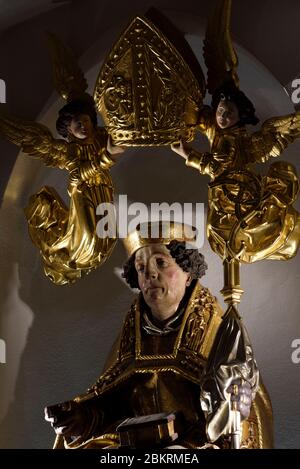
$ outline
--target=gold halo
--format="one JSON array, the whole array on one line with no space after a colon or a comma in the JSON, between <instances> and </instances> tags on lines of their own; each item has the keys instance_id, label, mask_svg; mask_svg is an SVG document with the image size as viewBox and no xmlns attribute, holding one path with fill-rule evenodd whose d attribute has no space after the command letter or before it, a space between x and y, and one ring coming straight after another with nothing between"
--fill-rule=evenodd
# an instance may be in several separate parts
<instances>
[{"instance_id":1,"label":"gold halo","mask_svg":"<svg viewBox=\"0 0 300 469\"><path fill-rule=\"evenodd\" d=\"M172 240L185 241L188 245L188 247L196 249L196 243L197 229L189 225L182 223L170 221L161 221L157 222L149 222L141 224L124 239L123 242L129 258L140 248L153 244L169 244Z\"/></svg>"}]
</instances>

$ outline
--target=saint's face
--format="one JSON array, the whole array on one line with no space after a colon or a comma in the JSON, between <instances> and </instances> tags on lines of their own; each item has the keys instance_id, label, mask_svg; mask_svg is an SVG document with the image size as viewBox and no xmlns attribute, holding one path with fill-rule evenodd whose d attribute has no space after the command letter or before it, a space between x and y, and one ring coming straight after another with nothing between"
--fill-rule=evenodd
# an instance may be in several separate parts
<instances>
[{"instance_id":1,"label":"saint's face","mask_svg":"<svg viewBox=\"0 0 300 469\"><path fill-rule=\"evenodd\" d=\"M68 125L68 130L72 135L81 140L92 137L93 133L93 125L90 116L85 114L80 114L72 119L69 126Z\"/></svg>"},{"instance_id":2,"label":"saint's face","mask_svg":"<svg viewBox=\"0 0 300 469\"><path fill-rule=\"evenodd\" d=\"M217 108L216 113L216 121L219 127L222 129L230 128L231 127L238 123L240 119L239 116L239 112L237 107L235 103L231 102L232 101L221 100Z\"/></svg>"},{"instance_id":3,"label":"saint's face","mask_svg":"<svg viewBox=\"0 0 300 469\"><path fill-rule=\"evenodd\" d=\"M137 250L135 258L135 266L138 276L138 282L145 301L150 308L154 316L160 319L166 319L176 312L180 302L185 293L186 287L190 282L190 277L188 273L183 271L173 258L165 245L159 244L153 244Z\"/></svg>"}]
</instances>

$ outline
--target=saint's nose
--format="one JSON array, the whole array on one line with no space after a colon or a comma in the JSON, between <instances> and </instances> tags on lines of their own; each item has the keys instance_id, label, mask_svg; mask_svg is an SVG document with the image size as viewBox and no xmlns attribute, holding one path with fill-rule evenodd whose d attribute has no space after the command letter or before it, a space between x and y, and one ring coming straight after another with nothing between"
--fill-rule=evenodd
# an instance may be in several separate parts
<instances>
[{"instance_id":1,"label":"saint's nose","mask_svg":"<svg viewBox=\"0 0 300 469\"><path fill-rule=\"evenodd\" d=\"M157 278L157 271L153 265L148 265L146 269L145 275L146 273L146 278L149 278L153 279Z\"/></svg>"}]
</instances>

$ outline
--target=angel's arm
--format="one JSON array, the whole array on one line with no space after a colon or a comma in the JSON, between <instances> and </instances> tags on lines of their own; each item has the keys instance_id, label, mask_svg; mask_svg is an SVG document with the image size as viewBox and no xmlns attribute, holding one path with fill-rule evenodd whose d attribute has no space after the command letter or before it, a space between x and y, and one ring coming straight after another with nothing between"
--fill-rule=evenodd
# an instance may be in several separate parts
<instances>
[{"instance_id":1,"label":"angel's arm","mask_svg":"<svg viewBox=\"0 0 300 469\"><path fill-rule=\"evenodd\" d=\"M214 178L214 175L218 168L219 164L215 157L217 156L213 154L205 152L199 152L187 146L180 140L179 144L172 144L171 149L176 153L185 159L186 165L195 169L199 171L203 175L208 175L212 178Z\"/></svg>"},{"instance_id":2,"label":"angel's arm","mask_svg":"<svg viewBox=\"0 0 300 469\"><path fill-rule=\"evenodd\" d=\"M296 139L300 137L300 111L296 112L296 113L285 116L268 119L263 125L260 131L253 133L251 137L251 160L254 162L266 162L272 157L279 157L286 147Z\"/></svg>"},{"instance_id":3,"label":"angel's arm","mask_svg":"<svg viewBox=\"0 0 300 469\"><path fill-rule=\"evenodd\" d=\"M121 155L125 150L125 147L117 146L113 144L110 136L103 127L97 127L97 139L100 144L101 150L99 153L99 160L98 162L100 169L109 170L118 160Z\"/></svg>"},{"instance_id":4,"label":"angel's arm","mask_svg":"<svg viewBox=\"0 0 300 469\"><path fill-rule=\"evenodd\" d=\"M68 154L67 147L68 145L66 141L59 139L54 139L48 128L39 123L24 120L9 116L0 115L0 135L1 135L12 143L21 147L22 151L34 157L42 159L47 166L63 168L67 167L67 158Z\"/></svg>"},{"instance_id":5,"label":"angel's arm","mask_svg":"<svg viewBox=\"0 0 300 469\"><path fill-rule=\"evenodd\" d=\"M73 175L73 180L81 180L81 182L86 182L94 184L99 178L102 170L108 171L114 166L125 149L121 147L113 145L110 137L102 126L96 129L96 137L98 145L98 152L97 157L84 161L80 161L80 165L77 165L71 173L71 177ZM72 168L70 164L67 169Z\"/></svg>"}]
</instances>

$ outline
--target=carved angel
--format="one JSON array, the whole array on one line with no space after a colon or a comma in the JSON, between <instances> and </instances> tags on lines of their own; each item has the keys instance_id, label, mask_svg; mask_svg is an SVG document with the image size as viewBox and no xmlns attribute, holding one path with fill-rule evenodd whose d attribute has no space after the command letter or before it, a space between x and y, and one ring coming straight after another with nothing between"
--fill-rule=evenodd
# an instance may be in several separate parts
<instances>
[{"instance_id":1,"label":"carved angel","mask_svg":"<svg viewBox=\"0 0 300 469\"><path fill-rule=\"evenodd\" d=\"M31 239L40 251L43 261L45 274L56 284L60 285L73 282L100 265L108 258L116 242L115 238L99 238L96 233L97 218L96 207L103 202L113 203L113 184L109 171L123 149L112 145L104 128L97 127L97 115L92 97L86 93L87 83L72 54L55 36L50 35L50 44L52 48L55 84L57 89L67 103L59 112L56 127L63 139L55 139L47 127L39 123L27 121L13 117L0 115L0 133L11 142L19 146L24 153L42 159L46 166L62 168L69 172L69 185L70 205L68 209L55 190L50 187L44 187L31 197L28 205L25 210Z\"/></svg>"},{"instance_id":2,"label":"carved angel","mask_svg":"<svg viewBox=\"0 0 300 469\"><path fill-rule=\"evenodd\" d=\"M299 181L295 168L286 162L276 162L271 165L265 177L258 176L252 169L253 163L264 163L272 157L278 157L287 146L300 136L300 112L285 116L268 119L257 132L250 133L245 125L256 125L259 121L255 114L255 109L252 103L240 89L237 73L238 60L232 42L229 27L231 8L231 0L223 0L208 24L204 45L204 55L208 71L207 88L212 97L212 104L202 108L199 120L199 130L206 135L210 145L210 153L201 153L186 146L184 142L173 145L171 149L187 160L185 164L199 170L201 174L209 175L212 181L209 185L209 202L207 226L207 234L212 249L223 258L227 253L244 262L252 262L262 259L289 259L296 255L300 240L300 216L293 206L299 191Z\"/></svg>"}]
</instances>

